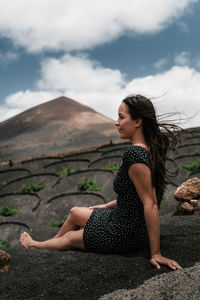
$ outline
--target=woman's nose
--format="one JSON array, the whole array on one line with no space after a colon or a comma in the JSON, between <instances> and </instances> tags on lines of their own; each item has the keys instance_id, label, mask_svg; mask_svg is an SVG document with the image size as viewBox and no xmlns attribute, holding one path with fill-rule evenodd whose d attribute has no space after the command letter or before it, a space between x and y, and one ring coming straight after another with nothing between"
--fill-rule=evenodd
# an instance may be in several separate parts
<instances>
[{"instance_id":1,"label":"woman's nose","mask_svg":"<svg viewBox=\"0 0 200 300\"><path fill-rule=\"evenodd\" d=\"M119 126L119 121L117 119L115 122L115 126Z\"/></svg>"}]
</instances>

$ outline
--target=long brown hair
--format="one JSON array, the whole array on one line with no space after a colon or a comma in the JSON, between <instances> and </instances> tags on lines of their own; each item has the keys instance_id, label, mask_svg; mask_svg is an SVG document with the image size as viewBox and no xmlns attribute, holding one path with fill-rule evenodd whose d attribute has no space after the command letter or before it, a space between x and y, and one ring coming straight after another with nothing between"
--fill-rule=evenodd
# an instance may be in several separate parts
<instances>
[{"instance_id":1,"label":"long brown hair","mask_svg":"<svg viewBox=\"0 0 200 300\"><path fill-rule=\"evenodd\" d=\"M156 114L155 109L151 101L145 97L141 95L135 95L133 96L128 96L122 101L127 105L129 114L130 114L132 119L142 118L143 132L146 142L150 149L151 160L152 166L152 183L155 188L159 190L164 190L166 183L166 176L170 173L165 167L165 162L168 149L174 148L179 141L179 135L182 128L177 125L163 122L158 122Z\"/></svg>"}]
</instances>

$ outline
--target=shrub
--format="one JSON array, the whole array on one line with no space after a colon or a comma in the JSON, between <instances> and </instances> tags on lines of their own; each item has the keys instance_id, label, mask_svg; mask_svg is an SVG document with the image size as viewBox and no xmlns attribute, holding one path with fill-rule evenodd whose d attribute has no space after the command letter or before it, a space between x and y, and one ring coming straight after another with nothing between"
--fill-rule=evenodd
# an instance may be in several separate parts
<instances>
[{"instance_id":1,"label":"shrub","mask_svg":"<svg viewBox=\"0 0 200 300\"><path fill-rule=\"evenodd\" d=\"M65 168L66 167L62 167L60 173L58 173L62 176L67 176L74 173L81 171L81 169L79 168L75 168L75 169L71 167Z\"/></svg>"},{"instance_id":2,"label":"shrub","mask_svg":"<svg viewBox=\"0 0 200 300\"><path fill-rule=\"evenodd\" d=\"M46 164L41 164L43 165L38 165L37 168L40 169L44 169L45 165Z\"/></svg>"},{"instance_id":3,"label":"shrub","mask_svg":"<svg viewBox=\"0 0 200 300\"><path fill-rule=\"evenodd\" d=\"M103 168L106 170L110 170L114 171L119 170L120 166L120 164L119 163L115 163L109 162L108 165L107 165Z\"/></svg>"},{"instance_id":4,"label":"shrub","mask_svg":"<svg viewBox=\"0 0 200 300\"><path fill-rule=\"evenodd\" d=\"M166 198L164 196L160 203L162 205L167 204L168 203Z\"/></svg>"},{"instance_id":5,"label":"shrub","mask_svg":"<svg viewBox=\"0 0 200 300\"><path fill-rule=\"evenodd\" d=\"M101 190L100 186L101 186L97 181L93 180L89 180L86 178L84 178L77 183L78 187L79 190L82 191L90 191L94 192L95 191L99 191Z\"/></svg>"},{"instance_id":6,"label":"shrub","mask_svg":"<svg viewBox=\"0 0 200 300\"><path fill-rule=\"evenodd\" d=\"M200 159L198 159L194 162L189 162L185 165L182 165L182 168L192 171L200 170Z\"/></svg>"},{"instance_id":7,"label":"shrub","mask_svg":"<svg viewBox=\"0 0 200 300\"><path fill-rule=\"evenodd\" d=\"M0 210L0 215L7 216L11 216L19 214L23 213L22 212L16 209L16 205L12 205L8 206L4 205Z\"/></svg>"},{"instance_id":8,"label":"shrub","mask_svg":"<svg viewBox=\"0 0 200 300\"><path fill-rule=\"evenodd\" d=\"M10 247L9 243L8 243L5 241L1 239L0 240L0 247L5 247L9 248Z\"/></svg>"},{"instance_id":9,"label":"shrub","mask_svg":"<svg viewBox=\"0 0 200 300\"><path fill-rule=\"evenodd\" d=\"M200 155L200 150L197 150L192 153L190 154L193 155Z\"/></svg>"},{"instance_id":10,"label":"shrub","mask_svg":"<svg viewBox=\"0 0 200 300\"><path fill-rule=\"evenodd\" d=\"M1 183L0 181L0 188L6 185L8 183L6 181L2 181Z\"/></svg>"},{"instance_id":11,"label":"shrub","mask_svg":"<svg viewBox=\"0 0 200 300\"><path fill-rule=\"evenodd\" d=\"M39 183L37 184L23 184L21 187L21 191L26 192L35 192L39 191L43 189L47 186L47 184Z\"/></svg>"},{"instance_id":12,"label":"shrub","mask_svg":"<svg viewBox=\"0 0 200 300\"><path fill-rule=\"evenodd\" d=\"M63 220L57 222L51 221L48 223L50 226L55 227L61 227L64 223L66 220L68 216L65 216Z\"/></svg>"}]
</instances>

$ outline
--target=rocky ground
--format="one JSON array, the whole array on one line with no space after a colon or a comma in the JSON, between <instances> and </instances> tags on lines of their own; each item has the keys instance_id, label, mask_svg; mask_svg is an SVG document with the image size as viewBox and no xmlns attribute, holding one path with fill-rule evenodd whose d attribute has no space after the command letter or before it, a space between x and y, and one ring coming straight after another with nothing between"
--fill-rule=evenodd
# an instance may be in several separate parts
<instances>
[{"instance_id":1,"label":"rocky ground","mask_svg":"<svg viewBox=\"0 0 200 300\"><path fill-rule=\"evenodd\" d=\"M21 233L25 230L35 238L40 240L51 238L59 228L50 226L50 222L61 222L72 206L88 206L109 201L116 197L112 189L112 182L117 170L112 169L120 164L123 151L127 144L108 144L85 151L30 159L16 163L2 164L0 168L0 211L4 205L14 205L22 213L11 216L0 215L0 240L10 248L1 246L0 249L9 253L11 258L9 271L1 273L0 290L0 298L5 299L97 299L101 297L105 299L196 299L200 298L199 270L200 236L199 230L200 216L191 215L185 216L177 216L175 212L177 203L173 196L176 189L181 183L190 178L196 177L200 178L200 170L193 171L182 168L187 162L196 162L200 156L200 128L192 129L194 136L185 133L181 137L181 142L175 150L168 153L167 166L176 175L169 177L166 191L160 209L161 235L161 245L163 254L177 260L184 269L173 272L163 266L159 271L149 265L149 252L145 251L128 255L105 255L75 251L66 252L27 250L21 247L18 240ZM78 182L84 179L94 180L100 185L100 191L79 191ZM78 171L67 176L62 174L69 171Z\"/></svg>"}]
</instances>

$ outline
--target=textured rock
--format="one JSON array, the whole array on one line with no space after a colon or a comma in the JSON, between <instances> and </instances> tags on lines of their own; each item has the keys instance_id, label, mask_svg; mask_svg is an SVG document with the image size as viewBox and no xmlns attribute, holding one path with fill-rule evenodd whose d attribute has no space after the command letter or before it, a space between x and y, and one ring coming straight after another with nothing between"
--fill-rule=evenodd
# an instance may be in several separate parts
<instances>
[{"instance_id":1,"label":"textured rock","mask_svg":"<svg viewBox=\"0 0 200 300\"><path fill-rule=\"evenodd\" d=\"M194 206L195 207L197 207L197 204L199 200L195 199L191 199L190 202L190 204Z\"/></svg>"},{"instance_id":2,"label":"textured rock","mask_svg":"<svg viewBox=\"0 0 200 300\"><path fill-rule=\"evenodd\" d=\"M195 208L192 206L194 205L192 205L187 202L182 202L184 203L179 203L177 207L177 214L180 215L192 214L193 213Z\"/></svg>"},{"instance_id":3,"label":"textured rock","mask_svg":"<svg viewBox=\"0 0 200 300\"><path fill-rule=\"evenodd\" d=\"M199 215L200 213L200 200L197 198L200 198L200 179L196 177L191 179L190 179L181 184L177 189L174 195L174 198L179 201L180 201L178 205L177 206L177 214L180 215L186 215L190 214Z\"/></svg>"},{"instance_id":4,"label":"textured rock","mask_svg":"<svg viewBox=\"0 0 200 300\"><path fill-rule=\"evenodd\" d=\"M20 147L20 155L24 157L22 162L14 161L14 165L6 163L0 169L0 184L5 180L8 184L0 188L0 206L16 204L22 214L8 217L2 216L0 224L0 237L9 243L11 247L6 250L11 256L12 262L9 271L1 274L0 285L0 298L4 300L9 299L40 299L47 300L52 299L95 300L104 295L120 290L118 294L119 299L124 299L124 291L131 294L138 296L137 290L152 277L151 284L146 286L146 294L138 299L150 299L155 288L155 299L200 299L199 279L189 268L199 263L200 243L200 217L195 216L200 211L196 206L192 215L182 216L173 215L176 209L176 202L173 198L176 188L187 178L193 178L193 173L188 170L181 168L182 162L187 163L188 155L193 151L198 150L197 138L184 138L184 145L176 148L176 157L173 158L171 152L167 167L172 171L177 165L176 176L170 177L160 211L161 237L161 246L162 254L177 261L184 269L180 271L171 271L165 266L161 266L160 270L156 269L150 265L149 258L150 254L148 250L128 255L107 255L77 251L52 251L28 250L22 247L19 242L20 234L26 229L34 238L41 241L53 237L59 229L49 226L49 221L61 221L72 206L89 206L106 202L111 197L112 189L112 176L106 176L108 171L103 170L109 160L115 163L115 157L122 155L125 144L95 146L85 151L78 151L69 154L60 146L55 148L57 153L33 158L27 161ZM48 186L42 190L31 194L20 194L21 179L31 180L22 174L26 169L35 178L39 179L43 177ZM85 175L91 173L91 179L96 180L107 187L96 193L85 193L81 195L77 190L77 183L81 174ZM82 172L65 177L60 175L60 169L61 167L84 168ZM200 199L192 197L190 205L198 205ZM45 153L45 149L37 147L40 154ZM182 283L178 281L181 275ZM7 152L8 159L12 159ZM52 179L56 176L56 183ZM200 173L195 175L200 178ZM73 147L77 146L72 143Z\"/></svg>"},{"instance_id":5,"label":"textured rock","mask_svg":"<svg viewBox=\"0 0 200 300\"><path fill-rule=\"evenodd\" d=\"M197 208L200 209L200 200L198 200L197 203Z\"/></svg>"},{"instance_id":6,"label":"textured rock","mask_svg":"<svg viewBox=\"0 0 200 300\"><path fill-rule=\"evenodd\" d=\"M190 203L195 209L199 209L200 211L200 200L195 199L191 199L190 202Z\"/></svg>"},{"instance_id":7,"label":"textured rock","mask_svg":"<svg viewBox=\"0 0 200 300\"><path fill-rule=\"evenodd\" d=\"M181 184L177 189L174 195L174 198L179 201L188 201L192 199L196 199L200 197L200 179L196 177L191 179L190 179Z\"/></svg>"},{"instance_id":8,"label":"textured rock","mask_svg":"<svg viewBox=\"0 0 200 300\"><path fill-rule=\"evenodd\" d=\"M179 270L166 274L158 275L146 281L140 286L135 289L129 290L119 290L104 296L98 299L105 300L119 300L123 299L130 300L162 300L166 299L181 300L185 299L190 300L199 299L200 277L200 264L196 263L194 267L188 268L183 270Z\"/></svg>"},{"instance_id":9,"label":"textured rock","mask_svg":"<svg viewBox=\"0 0 200 300\"><path fill-rule=\"evenodd\" d=\"M200 263L199 257L200 249L200 234L199 230L200 226L200 218L192 215L178 217L171 214L165 215L160 217L161 229L161 239L162 253L167 257L174 259L182 266L183 270L177 271L170 271L165 265L159 270L151 266L149 262L149 252L141 252L128 255L107 255L78 251L68 251L28 250L20 246L11 247L6 250L11 256L12 262L9 272L1 273L0 286L0 299L6 300L15 299L25 300L30 299L39 299L46 300L53 299L60 300L65 299L82 300L95 300L102 296L122 289L131 291L141 286L143 283L152 278L152 286L149 286L147 292L151 289L157 288L155 293L159 293L159 282L153 286L153 282L157 282L157 276L162 274L162 287L165 294L159 296L158 300L177 299L168 297L173 287L173 295L179 294L183 285L185 287L190 280L190 274L187 269L194 266L196 262ZM187 295L193 296L193 290L195 295L194 300L200 299L200 290L198 296L196 288L198 287L199 281L192 275L191 283L195 285L194 290L190 286L185 297L183 295L185 291L184 289L181 300L190 299ZM182 285L177 279L183 274L181 278L185 280ZM122 293L120 300L123 299L124 294ZM172 286L173 280L177 282ZM170 277L164 276L168 274Z\"/></svg>"},{"instance_id":10,"label":"textured rock","mask_svg":"<svg viewBox=\"0 0 200 300\"><path fill-rule=\"evenodd\" d=\"M0 250L0 272L3 272L8 271L9 267L10 259L10 255L4 251L2 250Z\"/></svg>"}]
</instances>

